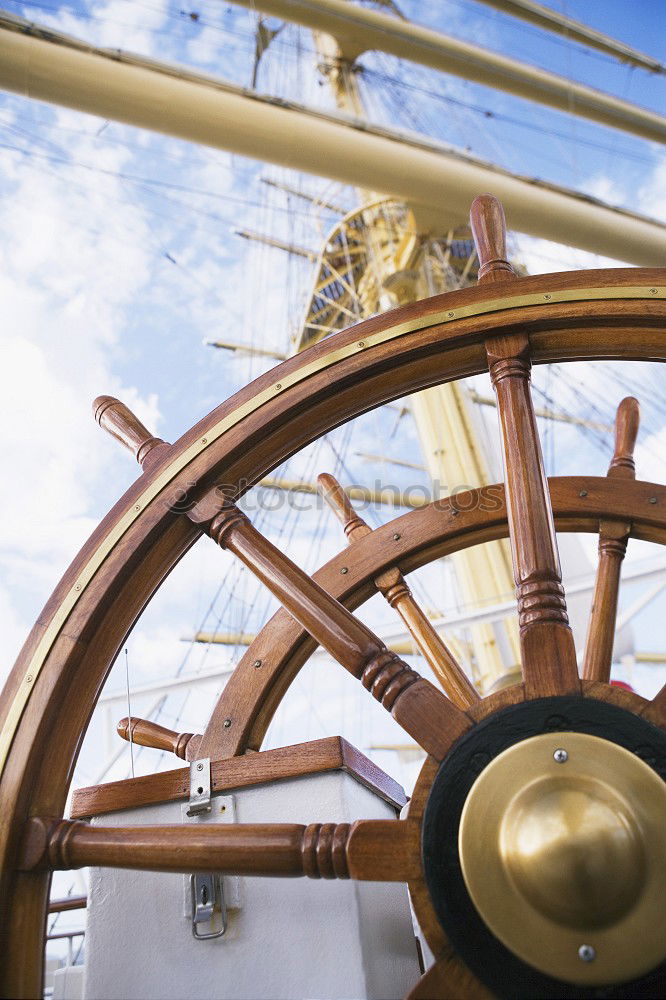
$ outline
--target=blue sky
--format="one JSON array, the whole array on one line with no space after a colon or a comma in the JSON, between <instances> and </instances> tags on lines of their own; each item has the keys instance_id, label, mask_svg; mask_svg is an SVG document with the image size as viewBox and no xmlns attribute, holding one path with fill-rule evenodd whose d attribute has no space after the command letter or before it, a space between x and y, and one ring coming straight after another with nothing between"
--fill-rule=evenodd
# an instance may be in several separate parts
<instances>
[{"instance_id":1,"label":"blue sky","mask_svg":"<svg viewBox=\"0 0 666 1000\"><path fill-rule=\"evenodd\" d=\"M166 439L172 440L267 365L203 347L203 340L225 337L283 351L298 326L311 276L310 263L240 239L232 230L244 226L317 250L336 217L265 185L263 179L275 179L351 208L355 193L339 185L10 95L0 96L0 297L4 311L2 412L4 468L11 470L0 527L3 574L0 596L4 673L61 573L97 522L137 474L130 459L91 421L90 401L101 392L120 396ZM559 183L666 221L666 160L661 146L380 54L362 55L361 85L372 121L418 131L517 172ZM7 9L90 41L197 67L249 86L256 15L232 4L111 1L72 5L7 3ZM256 627L250 585L225 556L199 545L165 589L128 646L133 680L173 673L188 654L186 669L206 668L224 659L218 650L191 649L179 640L202 624L224 628ZM414 20L608 91L645 107L663 112L666 80L616 63L473 2L410 2L401 7ZM331 106L331 97L316 76L310 34L291 25L280 34L260 65L257 89L314 105ZM664 60L661 4L567 2L565 12ZM607 423L623 393L621 368L605 380L586 369L563 384L543 370L534 376L539 400L555 394L561 404ZM342 544L315 511L279 522L260 511L259 520L306 568L313 568ZM566 427L543 426L549 472L606 471L610 441L602 435L574 436ZM643 474L663 479L664 395L656 373L646 368L631 375L631 387L646 397ZM354 455L358 451L415 452L415 434L404 419L387 442L376 417L358 423L343 478L374 479L375 472ZM513 248L531 272L599 265L596 258L539 241L516 239ZM336 451L350 432L340 430L329 445L295 458L286 474L296 478L336 467ZM645 646L658 649L659 604L641 619ZM381 472L403 487L425 480L422 474L393 466ZM186 710L173 709L171 718L201 726L192 702ZM421 585L430 596L441 583L434 571ZM351 702L344 710L352 726L356 709ZM379 605L367 614L388 621ZM652 558L651 550L638 547L635 554ZM319 735L316 719L305 735Z\"/></svg>"}]
</instances>

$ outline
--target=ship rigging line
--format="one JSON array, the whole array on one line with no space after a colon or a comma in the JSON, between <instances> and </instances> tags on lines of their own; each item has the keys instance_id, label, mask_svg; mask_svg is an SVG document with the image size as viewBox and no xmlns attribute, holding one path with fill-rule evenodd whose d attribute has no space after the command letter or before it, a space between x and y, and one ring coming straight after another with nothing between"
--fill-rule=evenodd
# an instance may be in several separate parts
<instances>
[{"instance_id":1,"label":"ship rigging line","mask_svg":"<svg viewBox=\"0 0 666 1000\"><path fill-rule=\"evenodd\" d=\"M586 46L594 48L611 56L615 59L654 73L665 73L666 69L659 61L621 42L569 17L565 14L528 0L479 0L479 1L504 13L536 25L542 29L564 36L567 41L572 40Z\"/></svg>"},{"instance_id":2,"label":"ship rigging line","mask_svg":"<svg viewBox=\"0 0 666 1000\"><path fill-rule=\"evenodd\" d=\"M492 116L500 120L509 122L528 129L533 129L542 134L545 132L550 135L559 136L574 144L582 144L603 149L608 149L614 156L620 155L649 163L649 160L642 158L639 154L620 149L616 143L614 147L608 147L601 143L596 143L591 140L583 139L576 133L572 126L572 136L567 136L555 129L543 129L539 126L534 126L519 119L506 116L496 115L488 110L479 107L478 113L488 117ZM193 22L187 15L187 11L182 10L177 14L170 11L165 11L168 16L181 23L197 24L233 37L237 37L255 43L256 32L245 32L220 25L199 16ZM300 36L297 42L292 42L281 37L272 41L272 47L279 49L282 55L288 54L296 59L305 52L316 56L315 50L303 45ZM98 17L88 13L88 20L95 21L105 24L125 24L129 29L135 26L114 18ZM22 6L54 12L57 8L39 2L29 2ZM601 59L607 62L614 61L609 57L588 49L583 54ZM449 101L452 106L456 106L455 99L433 93L428 92L431 97ZM143 25L141 30L147 30L151 33L163 34L166 30L154 27L146 29ZM138 5L149 11L156 11L160 9L145 2ZM576 112L571 103L572 99L571 86L569 86L568 100L569 104L568 110ZM518 24L523 30L538 35L539 30ZM553 41L563 46L569 43L555 37ZM660 64L651 65L649 57L645 57L651 70ZM395 85L400 86L404 81L395 80ZM458 0L450 1L464 7ZM364 71L364 66L358 66L358 71ZM470 110L476 110L473 105L469 105ZM490 13L482 16L491 17ZM461 106L465 106L464 102L460 102ZM635 53L639 58L641 53ZM622 99L627 99L625 94ZM410 85L404 84L406 88Z\"/></svg>"},{"instance_id":3,"label":"ship rigging line","mask_svg":"<svg viewBox=\"0 0 666 1000\"><path fill-rule=\"evenodd\" d=\"M260 209L264 207L263 203L235 195L230 195L205 190L160 179L138 176L71 159L63 155L59 156L45 152L28 149L5 142L0 142L0 149L5 149L33 158L70 166L140 185L171 190ZM289 208L281 208L276 205L275 210L290 215L299 215L306 219L311 219L311 213ZM224 219L211 213L201 212L216 221L232 222L232 219ZM39 141L39 137L32 135L25 130L21 130L30 140ZM188 205L189 211L202 212ZM12 126L5 126L15 131Z\"/></svg>"},{"instance_id":4,"label":"ship rigging line","mask_svg":"<svg viewBox=\"0 0 666 1000\"><path fill-rule=\"evenodd\" d=\"M249 58L254 54L256 42L256 32L221 24L201 14L194 20L186 9L168 10L142 0L121 0L127 4L142 8L148 12L163 14L175 23L188 28L205 28L222 35L247 42L246 54ZM271 40L271 48L280 50L296 57L301 54L316 55L316 49L299 41L293 41L281 35ZM601 47L597 49L588 42L579 41L585 47L580 54L586 57L592 58L609 65L618 61L618 57L604 51ZM59 6L33 0L7 0L21 10L32 9L54 14L60 10ZM85 16L86 21L135 29L136 24L115 18L86 11ZM530 36L543 37L542 30L550 30L544 25L539 29L519 21L512 26ZM654 73L664 71L663 66L651 57L636 53L639 58L645 59L645 64L638 67ZM171 35L169 28L142 25L142 29L153 35ZM568 47L579 40L565 37L551 38L553 44ZM470 6L462 0L448 0L463 11L469 12ZM492 22L494 16L491 12L475 11ZM620 58L620 62L631 62ZM617 45L624 45L611 39ZM638 61L631 66L638 65Z\"/></svg>"},{"instance_id":5,"label":"ship rigging line","mask_svg":"<svg viewBox=\"0 0 666 1000\"><path fill-rule=\"evenodd\" d=\"M459 209L480 190L492 188L510 213L518 230L638 264L650 264L666 251L666 230L659 224L561 188L520 177L421 137L392 131L339 114L320 111L280 99L262 97L214 78L122 53L106 51L5 15L0 18L0 85L23 94L210 145L372 189L408 201L424 230L463 222Z\"/></svg>"},{"instance_id":6,"label":"ship rigging line","mask_svg":"<svg viewBox=\"0 0 666 1000\"><path fill-rule=\"evenodd\" d=\"M124 175L119 172L110 171L80 163L74 165L83 167L87 169L95 170L137 183L140 182L148 184L152 182L150 178L137 178L130 175ZM43 155L45 158L52 159L56 162L61 162L65 163L72 162L63 158L51 157L46 157L46 154L38 154L32 151L22 150L22 152L35 156ZM182 185L172 185L183 190L191 190L192 193L198 193L193 189L189 189ZM175 264L179 264L176 260L164 251L164 255ZM164 186L166 182L160 181L154 182L160 186ZM196 276L190 273L185 270L193 280ZM38 136L28 136L38 141ZM597 444L604 443L597 438L596 440ZM210 192L200 192L207 194ZM206 288L207 291L213 291Z\"/></svg>"},{"instance_id":7,"label":"ship rigging line","mask_svg":"<svg viewBox=\"0 0 666 1000\"><path fill-rule=\"evenodd\" d=\"M508 93L647 138L663 141L666 137L666 122L660 115L590 87L409 21L401 20L381 12L350 5L347 0L231 0L235 3L332 35L337 41L343 58L352 62L364 51L377 50L485 85Z\"/></svg>"},{"instance_id":8,"label":"ship rigging line","mask_svg":"<svg viewBox=\"0 0 666 1000\"><path fill-rule=\"evenodd\" d=\"M389 73L360 66L359 70L364 77L373 78L381 82L388 83L400 89L422 94L433 100L469 110L485 118L518 126L535 132L542 136L547 135L565 140L566 142L586 146L645 163L653 164L656 158L577 135L573 138L567 133L556 129L491 110L492 109L422 87L393 76Z\"/></svg>"},{"instance_id":9,"label":"ship rigging line","mask_svg":"<svg viewBox=\"0 0 666 1000\"><path fill-rule=\"evenodd\" d=\"M252 606L247 603L249 602L244 602L248 610L244 612L246 619L249 614ZM152 181L148 179L143 179L143 183L149 184L152 183L159 184L162 182L156 181ZM118 175L123 179L132 180L136 183L140 179L128 178L122 178L122 175ZM192 193L197 193L207 194L207 192L199 192L192 190ZM244 201L244 199L228 199L233 200ZM291 530L293 535L294 526ZM88 168L91 169L99 169L97 168ZM317 531L319 531L319 527L318 525ZM284 526L282 530L284 532ZM113 173L112 171L108 173ZM177 185L173 185L174 187ZM86 165L81 165L84 166ZM225 196L220 196L223 197Z\"/></svg>"}]
</instances>

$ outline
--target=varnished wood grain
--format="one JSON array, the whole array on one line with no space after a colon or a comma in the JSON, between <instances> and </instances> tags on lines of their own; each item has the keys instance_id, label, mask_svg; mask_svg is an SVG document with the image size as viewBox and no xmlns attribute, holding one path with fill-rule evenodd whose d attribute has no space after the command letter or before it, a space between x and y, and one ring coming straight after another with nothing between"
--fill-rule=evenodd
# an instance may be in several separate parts
<instances>
[{"instance_id":1,"label":"varnished wood grain","mask_svg":"<svg viewBox=\"0 0 666 1000\"><path fill-rule=\"evenodd\" d=\"M128 827L106 827L65 819L55 820L33 817L25 825L19 867L23 871L64 870L95 866L170 872L218 871L238 875L333 878L404 882L420 873L420 846L419 825L408 821L392 820L362 820L354 823L270 824L210 824L190 826L170 825Z\"/></svg>"},{"instance_id":2,"label":"varnished wood grain","mask_svg":"<svg viewBox=\"0 0 666 1000\"><path fill-rule=\"evenodd\" d=\"M202 736L190 733L178 733L149 720L133 717L125 717L118 722L117 727L118 734L122 739L139 745L173 753L182 759L197 759L187 750L194 741L197 748Z\"/></svg>"},{"instance_id":3,"label":"varnished wood grain","mask_svg":"<svg viewBox=\"0 0 666 1000\"><path fill-rule=\"evenodd\" d=\"M119 400L110 396L98 396L93 403L93 416L100 426L115 438L132 453L141 466L147 467L154 464L156 458L170 450L170 446L160 438L153 436L131 410Z\"/></svg>"},{"instance_id":4,"label":"varnished wood grain","mask_svg":"<svg viewBox=\"0 0 666 1000\"><path fill-rule=\"evenodd\" d=\"M605 682L591 681L583 679L581 683L581 689L584 696L611 704L637 715L645 716L647 710L650 706L651 702L632 691Z\"/></svg>"},{"instance_id":5,"label":"varnished wood grain","mask_svg":"<svg viewBox=\"0 0 666 1000\"><path fill-rule=\"evenodd\" d=\"M506 225L503 207L499 200L491 194L482 194L473 200L470 212L470 224L479 261L478 280L479 284L493 284L500 281L515 280L515 273L507 258L506 243Z\"/></svg>"},{"instance_id":6,"label":"varnished wood grain","mask_svg":"<svg viewBox=\"0 0 666 1000\"><path fill-rule=\"evenodd\" d=\"M412 595L411 591L405 584L405 591L397 593L393 599L392 604L398 612L418 648L430 666L447 696L459 708L465 710L478 701L480 696L452 653Z\"/></svg>"},{"instance_id":7,"label":"varnished wood grain","mask_svg":"<svg viewBox=\"0 0 666 1000\"><path fill-rule=\"evenodd\" d=\"M407 572L467 546L507 536L504 488L498 484L460 495L456 516L452 516L452 505L445 499L401 516L355 543L353 562L344 550L314 575L324 589L353 610L373 594L375 576L395 559ZM212 713L200 753L218 758L259 746L282 695L300 667L315 648L314 640L285 612L280 610L261 632L239 662ZM612 482L605 477L583 477L551 478L549 485L557 531L597 532L600 519L632 520L634 537L660 543L666 542L662 511L666 510L666 488L648 483ZM472 707L467 714L476 719L476 710Z\"/></svg>"},{"instance_id":8,"label":"varnished wood grain","mask_svg":"<svg viewBox=\"0 0 666 1000\"><path fill-rule=\"evenodd\" d=\"M615 421L615 436L614 451L607 475L616 478L634 479L635 473L634 450L639 430L640 420L640 408L639 401L633 396L623 398L618 408Z\"/></svg>"},{"instance_id":9,"label":"varnished wood grain","mask_svg":"<svg viewBox=\"0 0 666 1000\"><path fill-rule=\"evenodd\" d=\"M224 792L339 770L346 772L398 810L407 802L402 787L364 755L341 737L329 737L315 741L211 762L211 780L213 792ZM70 814L74 820L161 802L183 800L189 796L189 769L183 768L79 789L73 792Z\"/></svg>"},{"instance_id":10,"label":"varnished wood grain","mask_svg":"<svg viewBox=\"0 0 666 1000\"><path fill-rule=\"evenodd\" d=\"M238 875L273 876L348 877L345 851L350 824L313 824L308 827L297 824L209 824L168 826L106 827L68 820L44 820L34 816L26 825L19 867L25 870L67 870L92 866L185 873L218 871ZM338 830L341 834L341 851Z\"/></svg>"},{"instance_id":11,"label":"varnished wood grain","mask_svg":"<svg viewBox=\"0 0 666 1000\"><path fill-rule=\"evenodd\" d=\"M599 527L599 558L583 661L582 675L585 679L607 682L610 678L617 614L621 568L631 530L631 523L609 522L601 519ZM633 454L639 428L639 403L634 397L626 397L619 405L615 421L615 443L614 452L607 474L610 479L633 480L635 476L635 466Z\"/></svg>"},{"instance_id":12,"label":"varnished wood grain","mask_svg":"<svg viewBox=\"0 0 666 1000\"><path fill-rule=\"evenodd\" d=\"M214 493L210 515L206 510L203 526L217 544L233 552L284 606L336 660L359 679L368 662L385 653L387 648L369 629L332 598L282 552L259 532L237 506L225 501L218 504ZM205 504L201 503L189 516L198 518Z\"/></svg>"},{"instance_id":13,"label":"varnished wood grain","mask_svg":"<svg viewBox=\"0 0 666 1000\"><path fill-rule=\"evenodd\" d=\"M494 712L522 702L526 699L525 684L519 683L499 690L483 698L481 702L469 708L467 713L475 723L480 721Z\"/></svg>"},{"instance_id":14,"label":"varnished wood grain","mask_svg":"<svg viewBox=\"0 0 666 1000\"><path fill-rule=\"evenodd\" d=\"M407 996L405 1000L465 1000L493 1000L494 994L489 991L457 957L452 954L439 959L419 981Z\"/></svg>"},{"instance_id":15,"label":"varnished wood grain","mask_svg":"<svg viewBox=\"0 0 666 1000\"><path fill-rule=\"evenodd\" d=\"M603 521L600 524L599 557L584 653L582 675L586 680L609 681L610 677L615 634L621 569L631 528L631 524L616 524Z\"/></svg>"},{"instance_id":16,"label":"varnished wood grain","mask_svg":"<svg viewBox=\"0 0 666 1000\"><path fill-rule=\"evenodd\" d=\"M400 724L406 732L412 734L422 748L436 759L442 760L452 739L456 740L470 728L470 722L467 716L455 708L451 702L443 698L437 690L428 682L420 678L417 682L406 689L400 699L391 710L391 714Z\"/></svg>"},{"instance_id":17,"label":"varnished wood grain","mask_svg":"<svg viewBox=\"0 0 666 1000\"><path fill-rule=\"evenodd\" d=\"M349 498L340 484L330 473L320 473L317 478L318 487L321 494L342 525L344 531L350 541L354 538L365 537L372 530L355 511Z\"/></svg>"},{"instance_id":18,"label":"varnished wood grain","mask_svg":"<svg viewBox=\"0 0 666 1000\"><path fill-rule=\"evenodd\" d=\"M409 889L412 906L419 926L435 959L446 953L451 953L451 947L434 910L422 868L417 876L409 880ZM407 810L407 819L420 827L422 826L424 814L431 788L439 768L438 762L431 757L427 757L422 766Z\"/></svg>"},{"instance_id":19,"label":"varnished wood grain","mask_svg":"<svg viewBox=\"0 0 666 1000\"><path fill-rule=\"evenodd\" d=\"M420 825L408 820L395 821L387 820L366 820L352 824L346 850L349 873L352 878L371 881L389 881L406 882L421 875L420 849Z\"/></svg>"},{"instance_id":20,"label":"varnished wood grain","mask_svg":"<svg viewBox=\"0 0 666 1000\"><path fill-rule=\"evenodd\" d=\"M451 701L385 646L378 637L256 529L237 506L219 497L219 493L215 488L187 516L202 526L213 540L236 555L282 604L285 609L346 669L359 680L406 731L428 753L438 756L449 731L459 737L469 726L469 720Z\"/></svg>"},{"instance_id":21,"label":"varnished wood grain","mask_svg":"<svg viewBox=\"0 0 666 1000\"><path fill-rule=\"evenodd\" d=\"M533 363L600 358L666 360L666 301L614 298L621 287L660 288L666 281L664 270L631 268L532 277L502 284L501 294L507 306L520 301L521 305L484 315L477 310L499 292L494 286L452 292L370 319L319 344L262 376L201 420L152 464L106 517L64 575L27 640L0 698L0 724L10 721L11 754L0 779L0 896L5 902L6 918L0 930L0 992L16 997L41 995L42 939L49 884L48 876L16 873L15 863L21 831L27 815L61 815L82 737L109 668L141 609L200 534L191 522L177 517L180 503L220 481L235 498L302 447L345 420L411 392L487 370L483 340L521 326L530 336ZM230 733L230 742L257 737L284 692L287 667L259 706L243 703L247 722ZM412 333L332 359L332 351L350 348L378 331L404 323L412 324ZM590 288L608 288L607 300L548 301L561 291ZM58 612L82 572L94 565L75 608L59 625ZM640 538L661 539L663 507L642 522ZM90 564L99 546L126 522L121 539L102 562ZM312 374L281 392L274 386L307 364ZM214 428L244 405L249 407L223 436L214 436ZM49 651L33 677L35 650L50 629ZM147 506L140 504L146 489L177 464ZM570 523L589 524L583 505L577 515L569 511ZM268 389L276 394L259 408L251 402ZM31 684L29 698L14 711L25 683ZM432 319L445 310L455 314L450 323ZM459 319L454 312L462 307L476 311ZM498 534L498 526L489 526L485 535ZM138 505L137 518L127 520Z\"/></svg>"},{"instance_id":22,"label":"varnished wood grain","mask_svg":"<svg viewBox=\"0 0 666 1000\"><path fill-rule=\"evenodd\" d=\"M432 669L448 698L459 708L463 710L480 699L478 693L439 634L416 602L408 585L398 567L393 566L375 578L375 585L388 602L399 614L418 648ZM344 490L332 475L325 473L319 475L318 482L321 493L340 521L351 544L365 537L373 530L355 512Z\"/></svg>"},{"instance_id":23,"label":"varnished wood grain","mask_svg":"<svg viewBox=\"0 0 666 1000\"><path fill-rule=\"evenodd\" d=\"M531 364L529 342L523 333L489 339L486 344L491 379L496 392L504 460L506 497L510 531L510 540L517 598L523 677L527 693L535 697L575 692L579 686L578 671L573 637L568 619L551 504L545 474L535 415L529 387Z\"/></svg>"}]
</instances>

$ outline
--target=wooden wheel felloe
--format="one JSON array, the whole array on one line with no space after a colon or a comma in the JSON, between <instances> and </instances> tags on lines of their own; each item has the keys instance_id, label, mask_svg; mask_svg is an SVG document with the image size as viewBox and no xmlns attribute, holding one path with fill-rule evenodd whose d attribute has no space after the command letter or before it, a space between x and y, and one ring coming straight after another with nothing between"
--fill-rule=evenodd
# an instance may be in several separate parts
<instances>
[{"instance_id":1,"label":"wooden wheel felloe","mask_svg":"<svg viewBox=\"0 0 666 1000\"><path fill-rule=\"evenodd\" d=\"M40 949L51 869L96 863L193 872L213 856L224 871L406 881L436 963L411 995L424 997L653 995L664 981L663 954L654 936L654 903L664 889L654 810L664 809L666 691L651 703L607 685L621 555L629 534L665 541L664 489L633 480L630 467L636 421L632 402L621 409L614 467L606 480L558 481L546 484L529 388L531 363L603 357L664 360L666 353L666 275L656 270L612 270L516 280L506 259L501 207L486 195L473 206L472 223L480 255L480 288L444 295L367 321L286 362L219 408L172 446L155 438L109 396L96 400L96 416L136 453L145 473L106 518L69 569L28 639L2 696L0 751L2 770L1 892L7 903L0 944L5 995L28 996L40 991ZM220 761L257 746L284 691L315 643L320 643L371 692L428 754L406 820L344 824L277 824L219 830L182 828L105 829L61 819L78 747L110 664L141 610L167 574L202 532L237 555L285 606L248 653L267 662L261 672L241 661L201 737L154 732L128 720L135 739L160 740L185 759L208 755ZM386 530L366 534L338 501L354 543L354 570L342 585L326 567L313 581L261 536L234 504L241 492L289 454L350 417L411 391L488 369L497 395L507 482L484 510L483 491L473 491L471 508L445 501L404 517L393 545ZM479 701L449 651L435 641L412 603L402 574L437 554L505 534L508 523L517 590L524 683ZM579 677L554 538L556 526L600 531L601 560L582 682ZM545 959L543 935L516 945L508 918L479 893L470 823L482 779L497 787L493 823L511 851L489 849L486 860L497 885L512 885L514 906L557 936L560 960ZM643 872L638 880L626 875L618 906L604 922L598 909L551 910L541 902L547 884L514 829L537 827L539 850L563 860L562 898L579 889L578 871L601 900L609 868L586 861L621 840L614 858ZM376 586L402 609L438 666L444 694L392 653L344 606L359 604ZM502 777L507 754L522 754L522 783L509 789ZM576 817L591 816L582 846L569 843L570 801ZM636 945L622 962L615 946L629 929ZM636 815L623 842L626 800ZM257 654L280 634L279 655ZM542 738L563 745L529 754ZM570 738L571 754L562 764L554 756ZM562 834L554 847L543 831L554 827ZM535 785L534 799L520 798Z\"/></svg>"}]
</instances>

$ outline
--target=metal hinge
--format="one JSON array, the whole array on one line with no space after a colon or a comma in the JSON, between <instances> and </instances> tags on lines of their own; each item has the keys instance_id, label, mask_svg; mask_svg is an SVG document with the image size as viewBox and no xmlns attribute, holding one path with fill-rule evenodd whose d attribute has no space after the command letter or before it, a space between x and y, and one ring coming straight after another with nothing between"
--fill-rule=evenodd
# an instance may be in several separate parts
<instances>
[{"instance_id":1,"label":"metal hinge","mask_svg":"<svg viewBox=\"0 0 666 1000\"><path fill-rule=\"evenodd\" d=\"M210 757L190 762L190 786L189 805L187 811L187 816L197 816L211 811L211 766Z\"/></svg>"},{"instance_id":2,"label":"metal hinge","mask_svg":"<svg viewBox=\"0 0 666 1000\"><path fill-rule=\"evenodd\" d=\"M192 874L190 878L190 882L192 906L192 934L198 940L205 940L219 937L223 935L227 928L227 913L222 880L222 876L218 874ZM212 929L200 933L199 927L206 924Z\"/></svg>"}]
</instances>

